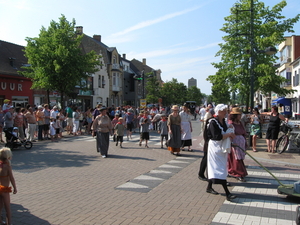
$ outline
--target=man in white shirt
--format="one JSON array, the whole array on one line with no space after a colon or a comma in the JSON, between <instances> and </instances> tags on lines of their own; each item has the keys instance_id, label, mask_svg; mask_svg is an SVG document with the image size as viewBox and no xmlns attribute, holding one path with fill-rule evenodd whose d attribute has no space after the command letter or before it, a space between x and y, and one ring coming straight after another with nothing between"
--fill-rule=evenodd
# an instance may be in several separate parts
<instances>
[{"instance_id":1,"label":"man in white shirt","mask_svg":"<svg viewBox=\"0 0 300 225\"><path fill-rule=\"evenodd\" d=\"M203 105L199 112L200 116L200 128L202 129L200 129L203 133L204 127L204 118L206 113L206 109L205 105Z\"/></svg>"}]
</instances>

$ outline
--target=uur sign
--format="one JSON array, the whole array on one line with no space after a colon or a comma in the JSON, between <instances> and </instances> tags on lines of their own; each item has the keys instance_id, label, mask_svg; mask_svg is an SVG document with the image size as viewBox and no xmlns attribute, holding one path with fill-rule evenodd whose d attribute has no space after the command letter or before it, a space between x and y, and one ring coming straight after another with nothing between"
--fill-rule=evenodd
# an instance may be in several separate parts
<instances>
[{"instance_id":1,"label":"uur sign","mask_svg":"<svg viewBox=\"0 0 300 225\"><path fill-rule=\"evenodd\" d=\"M7 90L14 91L21 91L22 93L23 89L22 84L20 83L15 83L5 82L1 82L1 90L5 90L9 91Z\"/></svg>"}]
</instances>

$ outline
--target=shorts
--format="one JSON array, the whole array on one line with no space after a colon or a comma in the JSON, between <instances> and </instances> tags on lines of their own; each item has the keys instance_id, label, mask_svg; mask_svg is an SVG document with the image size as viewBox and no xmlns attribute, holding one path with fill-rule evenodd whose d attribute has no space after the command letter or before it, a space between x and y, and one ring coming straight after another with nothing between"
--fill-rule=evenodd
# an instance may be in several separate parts
<instances>
[{"instance_id":1,"label":"shorts","mask_svg":"<svg viewBox=\"0 0 300 225\"><path fill-rule=\"evenodd\" d=\"M12 192L12 188L10 187L0 185L0 193L8 193Z\"/></svg>"},{"instance_id":2,"label":"shorts","mask_svg":"<svg viewBox=\"0 0 300 225\"><path fill-rule=\"evenodd\" d=\"M279 129L273 128L268 128L266 134L266 139L275 140L277 140L278 139Z\"/></svg>"},{"instance_id":3,"label":"shorts","mask_svg":"<svg viewBox=\"0 0 300 225\"><path fill-rule=\"evenodd\" d=\"M140 135L140 139L143 140L149 140L149 132L142 132Z\"/></svg>"},{"instance_id":4,"label":"shorts","mask_svg":"<svg viewBox=\"0 0 300 225\"><path fill-rule=\"evenodd\" d=\"M117 142L121 142L122 144L123 140L123 136L117 136Z\"/></svg>"},{"instance_id":5,"label":"shorts","mask_svg":"<svg viewBox=\"0 0 300 225\"><path fill-rule=\"evenodd\" d=\"M132 123L127 123L127 130L129 130L131 132L133 128L133 123L131 122Z\"/></svg>"},{"instance_id":6,"label":"shorts","mask_svg":"<svg viewBox=\"0 0 300 225\"><path fill-rule=\"evenodd\" d=\"M71 126L72 128L73 124L73 118L69 118L68 116L67 121L67 126Z\"/></svg>"}]
</instances>

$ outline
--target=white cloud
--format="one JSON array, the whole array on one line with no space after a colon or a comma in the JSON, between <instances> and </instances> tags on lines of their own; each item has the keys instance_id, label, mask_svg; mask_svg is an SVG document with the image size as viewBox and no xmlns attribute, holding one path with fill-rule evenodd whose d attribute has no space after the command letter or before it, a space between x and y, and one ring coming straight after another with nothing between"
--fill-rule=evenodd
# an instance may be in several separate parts
<instances>
[{"instance_id":1,"label":"white cloud","mask_svg":"<svg viewBox=\"0 0 300 225\"><path fill-rule=\"evenodd\" d=\"M123 38L124 35L137 30L153 25L178 16L194 11L200 8L200 6L196 6L198 7L195 7L178 12L173 13L165 15L161 17L151 20L144 21L137 24L122 31L115 33L110 36L110 38L115 38L119 37Z\"/></svg>"}]
</instances>

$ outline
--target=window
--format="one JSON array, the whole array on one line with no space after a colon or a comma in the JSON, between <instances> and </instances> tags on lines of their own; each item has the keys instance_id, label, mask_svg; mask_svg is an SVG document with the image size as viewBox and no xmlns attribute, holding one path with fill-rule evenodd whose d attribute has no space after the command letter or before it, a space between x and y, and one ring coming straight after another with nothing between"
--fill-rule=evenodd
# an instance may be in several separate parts
<instances>
[{"instance_id":1,"label":"window","mask_svg":"<svg viewBox=\"0 0 300 225\"><path fill-rule=\"evenodd\" d=\"M102 86L102 82L101 77L103 76L99 75L98 78L98 87L101 88Z\"/></svg>"},{"instance_id":2,"label":"window","mask_svg":"<svg viewBox=\"0 0 300 225\"><path fill-rule=\"evenodd\" d=\"M117 80L116 73L113 73L113 77L112 84L114 86L116 86L117 82Z\"/></svg>"},{"instance_id":3,"label":"window","mask_svg":"<svg viewBox=\"0 0 300 225\"><path fill-rule=\"evenodd\" d=\"M104 76L102 76L102 88L106 87L105 86L105 83Z\"/></svg>"}]
</instances>

